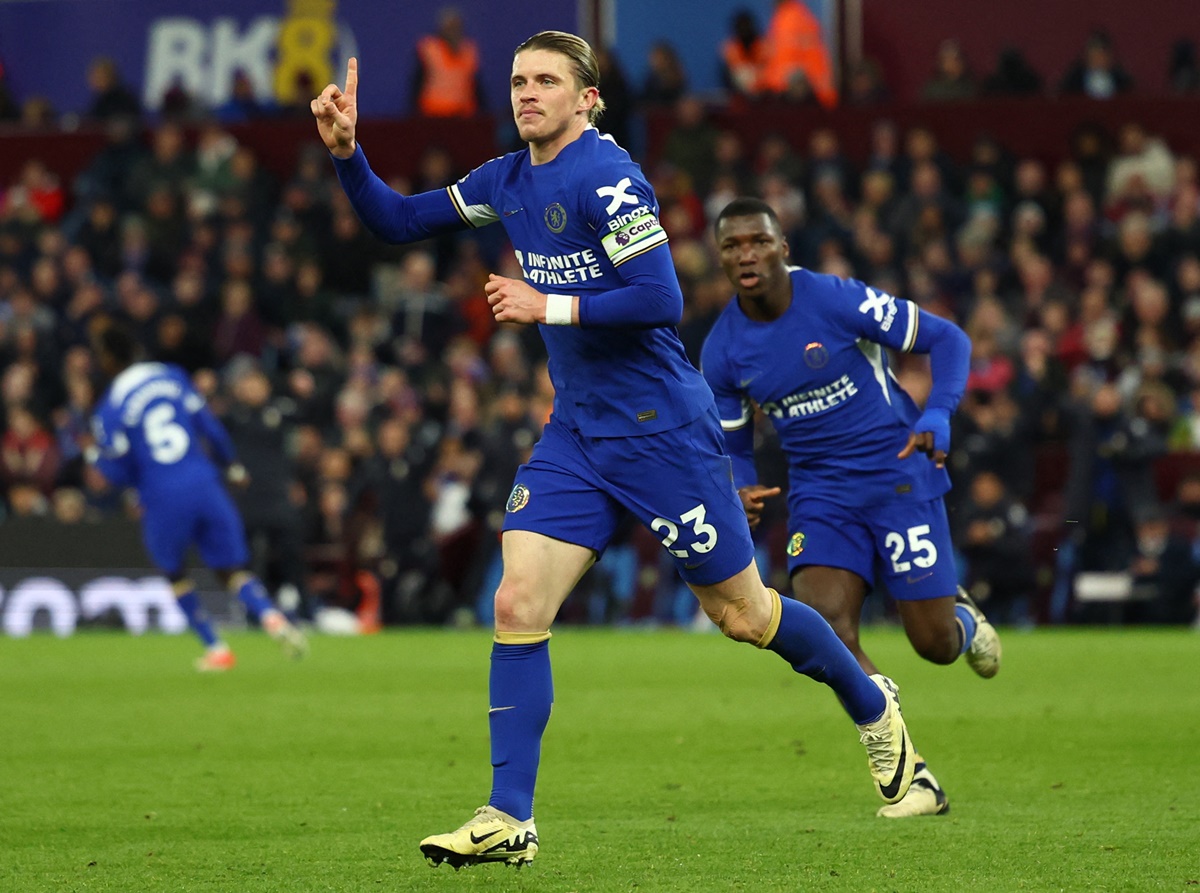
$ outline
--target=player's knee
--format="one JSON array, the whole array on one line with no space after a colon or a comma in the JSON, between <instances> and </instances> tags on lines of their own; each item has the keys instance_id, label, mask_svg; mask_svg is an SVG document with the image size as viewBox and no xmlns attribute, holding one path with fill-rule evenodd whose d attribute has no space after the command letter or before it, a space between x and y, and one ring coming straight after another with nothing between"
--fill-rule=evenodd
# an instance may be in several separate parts
<instances>
[{"instance_id":1,"label":"player's knee","mask_svg":"<svg viewBox=\"0 0 1200 893\"><path fill-rule=\"evenodd\" d=\"M230 572L224 572L225 578L224 584L226 589L231 592L235 593L251 580L253 575L247 570L237 570Z\"/></svg>"},{"instance_id":2,"label":"player's knee","mask_svg":"<svg viewBox=\"0 0 1200 893\"><path fill-rule=\"evenodd\" d=\"M171 581L171 586L173 593L176 598L181 598L194 590L195 586L194 582L190 578L185 577Z\"/></svg>"},{"instance_id":3,"label":"player's knee","mask_svg":"<svg viewBox=\"0 0 1200 893\"><path fill-rule=\"evenodd\" d=\"M933 663L943 665L952 664L960 654L960 640L958 631L954 623L948 626L942 625L927 627L915 632L910 631L909 635L910 641L917 653L923 658Z\"/></svg>"},{"instance_id":4,"label":"player's knee","mask_svg":"<svg viewBox=\"0 0 1200 893\"><path fill-rule=\"evenodd\" d=\"M755 621L757 612L753 611L749 600L743 597L734 599L717 604L704 606L705 613L725 636L736 641L755 644L761 639L766 626L765 622Z\"/></svg>"},{"instance_id":5,"label":"player's knee","mask_svg":"<svg viewBox=\"0 0 1200 893\"><path fill-rule=\"evenodd\" d=\"M837 594L819 593L797 584L792 591L796 599L816 610L835 632L841 641L853 650L858 646L859 635L857 619L851 612L849 606L850 600Z\"/></svg>"},{"instance_id":6,"label":"player's knee","mask_svg":"<svg viewBox=\"0 0 1200 893\"><path fill-rule=\"evenodd\" d=\"M541 620L541 605L531 587L521 585L519 581L505 579L500 583L494 598L494 614L496 628L508 630L531 630L535 628L545 628L549 624Z\"/></svg>"}]
</instances>

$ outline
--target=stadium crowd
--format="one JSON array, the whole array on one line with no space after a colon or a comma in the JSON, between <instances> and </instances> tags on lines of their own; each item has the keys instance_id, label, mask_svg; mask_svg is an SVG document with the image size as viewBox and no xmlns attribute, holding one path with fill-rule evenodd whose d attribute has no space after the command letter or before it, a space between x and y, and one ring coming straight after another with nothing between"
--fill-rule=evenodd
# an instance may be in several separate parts
<instances>
[{"instance_id":1,"label":"stadium crowd","mask_svg":"<svg viewBox=\"0 0 1200 893\"><path fill-rule=\"evenodd\" d=\"M519 277L520 269L497 227L399 249L377 242L356 219L314 134L285 178L267 171L224 125L259 114L250 99L204 114L179 95L151 122L110 65L96 64L90 117L107 129L107 144L70 183L37 159L0 175L0 392L4 404L0 466L5 514L83 523L138 511L125 494L111 491L83 461L91 407L101 385L88 336L112 318L134 329L150 357L184 366L228 426L252 480L238 499L267 580L315 602L379 605L384 623L467 621L482 615L498 576L498 531L513 474L538 436L554 402L540 338L535 330L495 325L481 293L489 271ZM965 584L1000 622L1097 620L1191 623L1200 571L1200 464L1188 460L1200 446L1200 174L1196 163L1132 120L1115 132L1082 127L1054 165L1008 153L1002 135L979 137L967 158L941 151L937 132L890 122L882 72L870 62L850 73L844 99L880 109L868 146L849 151L833 128L816 128L805 146L771 134L756 144L711 123L711 105L689 92L677 58L661 43L645 89L633 87L608 52L603 88L619 138L653 105L672 107L676 124L659 157L643 161L656 191L687 303L680 333L693 360L731 288L715 259L709 224L732 197L755 193L771 203L786 227L795 264L857 278L958 322L973 337L973 370L955 425L950 505ZM686 620L692 610L650 535L631 524L566 611L574 619ZM949 101L996 88L1000 75L974 81L955 44L942 47L925 102ZM1135 596L1113 608L1074 602L1071 583L1078 572L1122 573ZM440 189L462 174L444 151L432 149L397 190ZM783 499L761 525L762 555L775 576L783 572ZM763 482L786 484L768 425L759 429ZM903 357L896 374L917 398L928 385L921 358ZM1021 92L1041 88L1018 55L1000 60ZM39 108L21 107L0 88L0 113L36 125ZM1101 36L1090 41L1081 64L1111 65L1111 47ZM729 71L730 102L749 94L753 80ZM1105 80L1084 70L1080 90ZM791 81L797 103L812 98Z\"/></svg>"}]
</instances>

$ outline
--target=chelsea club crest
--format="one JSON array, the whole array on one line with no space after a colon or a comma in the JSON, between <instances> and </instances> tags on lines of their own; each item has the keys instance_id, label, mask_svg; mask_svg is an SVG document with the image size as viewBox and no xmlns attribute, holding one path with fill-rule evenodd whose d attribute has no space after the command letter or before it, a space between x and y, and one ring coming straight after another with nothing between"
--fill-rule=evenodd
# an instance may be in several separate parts
<instances>
[{"instance_id":1,"label":"chelsea club crest","mask_svg":"<svg viewBox=\"0 0 1200 893\"><path fill-rule=\"evenodd\" d=\"M792 535L786 550L788 555L792 557L796 557L804 551L804 547L806 536L803 532L798 532Z\"/></svg>"},{"instance_id":2,"label":"chelsea club crest","mask_svg":"<svg viewBox=\"0 0 1200 893\"><path fill-rule=\"evenodd\" d=\"M567 214L561 203L555 202L548 206L545 210L544 216L545 222L549 230L554 233L561 233L565 228L567 221Z\"/></svg>"},{"instance_id":3,"label":"chelsea club crest","mask_svg":"<svg viewBox=\"0 0 1200 893\"><path fill-rule=\"evenodd\" d=\"M506 511L510 513L514 513L521 510L528 504L530 497L530 491L524 484L516 484L512 490L506 506Z\"/></svg>"},{"instance_id":4,"label":"chelsea club crest","mask_svg":"<svg viewBox=\"0 0 1200 893\"><path fill-rule=\"evenodd\" d=\"M811 342L805 347L804 358L805 362L810 368L819 369L823 367L828 363L829 355L827 350L821 342Z\"/></svg>"}]
</instances>

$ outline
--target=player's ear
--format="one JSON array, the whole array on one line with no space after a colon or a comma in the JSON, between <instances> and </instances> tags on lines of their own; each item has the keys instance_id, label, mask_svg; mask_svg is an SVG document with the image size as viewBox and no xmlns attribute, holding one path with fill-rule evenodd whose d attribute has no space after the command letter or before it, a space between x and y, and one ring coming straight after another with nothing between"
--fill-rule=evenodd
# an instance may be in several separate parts
<instances>
[{"instance_id":1,"label":"player's ear","mask_svg":"<svg viewBox=\"0 0 1200 893\"><path fill-rule=\"evenodd\" d=\"M790 246L786 237L781 238L782 256L785 261L790 260Z\"/></svg>"},{"instance_id":2,"label":"player's ear","mask_svg":"<svg viewBox=\"0 0 1200 893\"><path fill-rule=\"evenodd\" d=\"M590 114L591 111L599 100L599 90L595 87L585 87L582 92L578 108L578 110L586 112Z\"/></svg>"}]
</instances>

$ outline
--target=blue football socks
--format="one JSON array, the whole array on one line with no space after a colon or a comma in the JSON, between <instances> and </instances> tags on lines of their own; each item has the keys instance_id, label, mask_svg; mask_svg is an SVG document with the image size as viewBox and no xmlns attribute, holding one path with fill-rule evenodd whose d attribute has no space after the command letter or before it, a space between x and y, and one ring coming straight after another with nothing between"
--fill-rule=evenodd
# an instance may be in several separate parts
<instances>
[{"instance_id":1,"label":"blue football socks","mask_svg":"<svg viewBox=\"0 0 1200 893\"><path fill-rule=\"evenodd\" d=\"M276 609L258 578L252 577L239 588L237 596L248 612L256 620L260 620L264 613Z\"/></svg>"},{"instance_id":2,"label":"blue football socks","mask_svg":"<svg viewBox=\"0 0 1200 893\"><path fill-rule=\"evenodd\" d=\"M961 644L959 654L965 653L974 637L976 630L976 621L974 615L968 610L966 606L960 604L955 606L955 615L961 627L963 635L963 641Z\"/></svg>"},{"instance_id":3,"label":"blue football socks","mask_svg":"<svg viewBox=\"0 0 1200 893\"><path fill-rule=\"evenodd\" d=\"M189 627L193 630L207 649L219 643L219 638L215 632L207 614L200 602L198 595L194 589L183 595L177 597L177 603L187 619Z\"/></svg>"},{"instance_id":4,"label":"blue football socks","mask_svg":"<svg viewBox=\"0 0 1200 893\"><path fill-rule=\"evenodd\" d=\"M863 724L876 720L887 707L885 695L861 668L855 658L820 614L808 605L791 598L780 596L781 614L778 630L766 647L783 657L796 671L828 685L833 689L856 724Z\"/></svg>"},{"instance_id":5,"label":"blue football socks","mask_svg":"<svg viewBox=\"0 0 1200 893\"><path fill-rule=\"evenodd\" d=\"M553 687L547 639L533 644L493 644L489 688L490 705L489 716L493 785L489 805L523 821L532 817L534 789L540 757L541 739L549 719L553 698Z\"/></svg>"}]
</instances>

